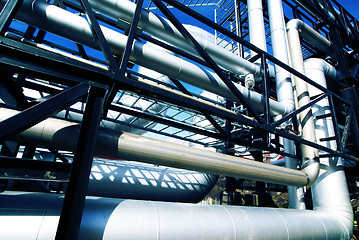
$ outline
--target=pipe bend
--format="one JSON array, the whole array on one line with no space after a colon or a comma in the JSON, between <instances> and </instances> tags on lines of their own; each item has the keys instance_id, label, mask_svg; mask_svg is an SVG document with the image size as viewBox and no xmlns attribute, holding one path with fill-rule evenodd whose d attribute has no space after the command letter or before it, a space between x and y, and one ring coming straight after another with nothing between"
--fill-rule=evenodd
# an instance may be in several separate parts
<instances>
[{"instance_id":1,"label":"pipe bend","mask_svg":"<svg viewBox=\"0 0 359 240\"><path fill-rule=\"evenodd\" d=\"M302 20L298 19L294 19L290 20L287 24L287 30L293 29L298 31L300 32L304 27L304 22Z\"/></svg>"},{"instance_id":2,"label":"pipe bend","mask_svg":"<svg viewBox=\"0 0 359 240\"><path fill-rule=\"evenodd\" d=\"M309 159L304 159L305 161L303 165L302 164L302 169L301 171L305 173L307 177L307 182L306 186L311 186L317 180L319 173L320 167L319 158L315 157L317 158Z\"/></svg>"},{"instance_id":3,"label":"pipe bend","mask_svg":"<svg viewBox=\"0 0 359 240\"><path fill-rule=\"evenodd\" d=\"M336 80L341 78L341 73L330 64L324 60L323 59L315 58L311 58L304 61L305 70L306 69L315 69L323 72L327 80Z\"/></svg>"}]
</instances>

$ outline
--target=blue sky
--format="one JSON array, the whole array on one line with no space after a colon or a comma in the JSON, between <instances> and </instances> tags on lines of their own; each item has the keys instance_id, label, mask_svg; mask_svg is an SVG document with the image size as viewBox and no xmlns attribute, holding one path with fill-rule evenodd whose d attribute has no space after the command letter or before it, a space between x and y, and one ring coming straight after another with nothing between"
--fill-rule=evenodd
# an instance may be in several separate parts
<instances>
[{"instance_id":1,"label":"blue sky","mask_svg":"<svg viewBox=\"0 0 359 240\"><path fill-rule=\"evenodd\" d=\"M351 14L358 20L359 20L359 1L357 0L338 0L336 1L340 4Z\"/></svg>"}]
</instances>

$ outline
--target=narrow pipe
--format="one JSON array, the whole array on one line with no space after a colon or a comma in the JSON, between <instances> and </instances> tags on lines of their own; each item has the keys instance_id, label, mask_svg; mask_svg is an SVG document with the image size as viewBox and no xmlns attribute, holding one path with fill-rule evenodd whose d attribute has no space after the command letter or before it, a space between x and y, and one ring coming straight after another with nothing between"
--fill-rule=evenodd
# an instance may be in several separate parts
<instances>
[{"instance_id":1,"label":"narrow pipe","mask_svg":"<svg viewBox=\"0 0 359 240\"><path fill-rule=\"evenodd\" d=\"M239 101L217 75L196 65L170 54L165 51L161 51L139 41L135 41L132 50L130 59L140 65L149 68L166 75L183 81L221 96L224 96L234 101ZM32 1L30 0L24 0L15 18L26 23L70 39L76 42L95 48L100 49L93 40L92 34L89 26L86 20L82 18L55 6L39 0ZM121 55L126 43L126 36L108 28L102 27L102 30L114 54ZM263 111L263 96L256 92L249 90L240 84L236 84L236 86L244 96L252 102L258 111ZM288 106L282 104L270 99L271 115L286 114L293 110Z\"/></svg>"},{"instance_id":2,"label":"narrow pipe","mask_svg":"<svg viewBox=\"0 0 359 240\"><path fill-rule=\"evenodd\" d=\"M180 145L123 132L115 132L111 130L100 128L95 149L95 154L102 156L161 165L171 167L203 172L211 174L238 177L260 181L296 186L303 186L309 183L306 173L296 170L289 169L236 157ZM57 119L49 118L23 132L13 139L22 142L36 142L41 145L67 150L73 150L76 144L78 138L79 124L65 121ZM18 111L1 108L0 120L6 119L16 114Z\"/></svg>"},{"instance_id":3,"label":"narrow pipe","mask_svg":"<svg viewBox=\"0 0 359 240\"><path fill-rule=\"evenodd\" d=\"M290 66L290 58L288 52L288 42L286 34L282 4L281 0L268 0L268 11L270 24L273 54L277 59L286 64ZM291 74L287 71L279 66L275 65L276 83L277 97L279 102L283 103L290 106L294 110L294 104L293 89L291 79Z\"/></svg>"},{"instance_id":4,"label":"narrow pipe","mask_svg":"<svg viewBox=\"0 0 359 240\"><path fill-rule=\"evenodd\" d=\"M299 35L302 37L311 44L313 45L321 51L325 53L330 56L336 56L335 50L333 46L330 41L309 26L301 20L297 19L291 19L287 24L287 30L288 32L294 30L298 31Z\"/></svg>"},{"instance_id":5,"label":"narrow pipe","mask_svg":"<svg viewBox=\"0 0 359 240\"><path fill-rule=\"evenodd\" d=\"M281 0L268 0L268 10L272 43L273 56L287 65L291 65L289 56L288 43L285 26L284 17ZM278 101L287 105L291 105L294 110L294 102L293 89L291 79L291 74L287 71L279 66L275 65L276 81L276 88ZM305 209L303 189L297 189L297 187L287 186L288 194L289 207L295 209ZM283 147L285 152L296 155L295 144L293 141L287 139L283 139ZM298 161L295 158L285 157L285 166L292 169L297 169L298 165ZM289 120L286 124L286 125L290 124ZM279 119L281 116L277 116Z\"/></svg>"},{"instance_id":6,"label":"narrow pipe","mask_svg":"<svg viewBox=\"0 0 359 240\"><path fill-rule=\"evenodd\" d=\"M304 66L299 35L298 30L287 25L287 31L290 54L292 65L294 69L303 74L305 74L304 70ZM318 150L311 147L301 144L302 159L302 166L303 170L307 173L310 179L310 185L314 183L317 178L319 171ZM311 109L309 108L299 113L298 124L301 132L302 138L312 142L316 142L314 123ZM295 94L295 100L296 108L299 108L309 103L310 99L308 91L307 83L301 79L293 75Z\"/></svg>"}]
</instances>

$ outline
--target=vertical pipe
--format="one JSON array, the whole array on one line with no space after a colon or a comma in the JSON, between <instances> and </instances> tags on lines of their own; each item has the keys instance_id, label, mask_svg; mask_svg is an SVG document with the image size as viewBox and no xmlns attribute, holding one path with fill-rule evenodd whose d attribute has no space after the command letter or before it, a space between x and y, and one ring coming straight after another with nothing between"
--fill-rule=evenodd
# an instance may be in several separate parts
<instances>
[{"instance_id":1,"label":"vertical pipe","mask_svg":"<svg viewBox=\"0 0 359 240\"><path fill-rule=\"evenodd\" d=\"M304 65L300 42L299 33L295 25L293 28L289 23L287 26L287 31L290 55L293 68L299 72L305 75L304 69ZM318 154L318 150L306 145L301 144L302 160L302 164L303 170L308 174L310 181L309 185L313 184L316 179L318 175L319 169ZM314 123L311 109L307 108L299 113L298 124L301 132L302 138L312 142L316 142ZM293 75L294 85L295 99L296 107L299 108L309 103L310 99L308 91L307 83L301 79Z\"/></svg>"},{"instance_id":2,"label":"vertical pipe","mask_svg":"<svg viewBox=\"0 0 359 240\"><path fill-rule=\"evenodd\" d=\"M281 0L268 0L268 11L270 24L273 54L279 60L288 65L290 65L290 60L288 50L288 44ZM275 65L277 98L279 102L284 102L293 106L294 109L294 99L290 73L284 69L276 65ZM305 209L305 206L303 196L303 189L295 187L289 186L287 188L288 191L289 207L297 209ZM294 155L296 153L293 140L283 139L283 147L286 152ZM292 169L297 169L298 162L295 158L285 157L285 166ZM285 122L286 126L291 122Z\"/></svg>"},{"instance_id":3,"label":"vertical pipe","mask_svg":"<svg viewBox=\"0 0 359 240\"><path fill-rule=\"evenodd\" d=\"M318 180L312 186L313 205L315 209L322 209L331 213L337 214L338 212L342 213L337 215L338 220L342 223L343 232L348 236L351 235L353 228L353 217L351 203L349 198L349 194L342 163L342 159L337 157L320 158L320 170ZM320 116L330 113L330 107L328 98L326 98L313 105L312 109L315 123L315 133L318 144L334 150L338 148L337 144L335 140L327 141L320 141L320 139L331 137L335 135L335 132L332 117L320 118L315 117ZM322 59L309 59L304 63L306 75L324 87L327 87L326 78L331 75L335 75L336 70ZM310 96L317 96L318 94L322 94L322 91L310 85L308 88Z\"/></svg>"},{"instance_id":4,"label":"vertical pipe","mask_svg":"<svg viewBox=\"0 0 359 240\"><path fill-rule=\"evenodd\" d=\"M248 20L249 28L249 38L251 43L264 51L267 51L265 32L263 13L262 0L249 0L251 1L247 1ZM251 50L251 57L254 57L257 53ZM259 58L256 62L260 62Z\"/></svg>"}]
</instances>

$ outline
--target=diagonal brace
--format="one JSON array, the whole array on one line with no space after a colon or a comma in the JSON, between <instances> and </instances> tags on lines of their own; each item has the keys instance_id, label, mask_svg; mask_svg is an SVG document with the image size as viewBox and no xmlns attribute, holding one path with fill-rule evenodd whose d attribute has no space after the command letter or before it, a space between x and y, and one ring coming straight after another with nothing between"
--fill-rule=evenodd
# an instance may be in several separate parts
<instances>
[{"instance_id":1,"label":"diagonal brace","mask_svg":"<svg viewBox=\"0 0 359 240\"><path fill-rule=\"evenodd\" d=\"M253 115L257 121L262 122L262 120L259 114L249 102L243 95L227 77L219 67L208 54L193 37L183 26L175 17L166 7L160 0L153 0L154 4L161 10L164 15L168 18L181 34L193 44L196 50L215 72L239 100L243 105L248 108L249 112L253 114Z\"/></svg>"},{"instance_id":2,"label":"diagonal brace","mask_svg":"<svg viewBox=\"0 0 359 240\"><path fill-rule=\"evenodd\" d=\"M1 122L0 123L0 141L2 141L13 135L17 134L40 122L45 119L54 112L67 107L78 101L78 100L87 95L89 89L89 85L85 84L79 84L69 89L65 90L58 94L43 102L39 103L34 106L19 113Z\"/></svg>"}]
</instances>

